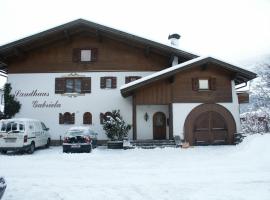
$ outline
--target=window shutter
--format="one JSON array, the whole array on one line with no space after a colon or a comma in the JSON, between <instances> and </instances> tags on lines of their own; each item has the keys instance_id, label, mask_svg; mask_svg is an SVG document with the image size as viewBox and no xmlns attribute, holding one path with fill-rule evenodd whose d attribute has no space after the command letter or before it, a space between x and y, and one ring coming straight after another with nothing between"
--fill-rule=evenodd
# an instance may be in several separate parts
<instances>
[{"instance_id":1,"label":"window shutter","mask_svg":"<svg viewBox=\"0 0 270 200\"><path fill-rule=\"evenodd\" d=\"M92 116L90 112L86 112L85 114L84 112L83 119L83 124L92 124Z\"/></svg>"},{"instance_id":2,"label":"window shutter","mask_svg":"<svg viewBox=\"0 0 270 200\"><path fill-rule=\"evenodd\" d=\"M106 116L102 113L100 113L100 124L104 124L104 116Z\"/></svg>"},{"instance_id":3,"label":"window shutter","mask_svg":"<svg viewBox=\"0 0 270 200\"><path fill-rule=\"evenodd\" d=\"M77 48L76 48L74 49L73 50L73 54L72 58L73 62L80 62L81 60L81 49Z\"/></svg>"},{"instance_id":4,"label":"window shutter","mask_svg":"<svg viewBox=\"0 0 270 200\"><path fill-rule=\"evenodd\" d=\"M105 77L101 77L100 80L100 88L105 88L106 87L105 83L106 81Z\"/></svg>"},{"instance_id":5,"label":"window shutter","mask_svg":"<svg viewBox=\"0 0 270 200\"><path fill-rule=\"evenodd\" d=\"M210 90L216 90L216 78L210 78L209 80Z\"/></svg>"},{"instance_id":6,"label":"window shutter","mask_svg":"<svg viewBox=\"0 0 270 200\"><path fill-rule=\"evenodd\" d=\"M71 119L70 124L75 124L75 113L72 113L71 115Z\"/></svg>"},{"instance_id":7,"label":"window shutter","mask_svg":"<svg viewBox=\"0 0 270 200\"><path fill-rule=\"evenodd\" d=\"M96 60L97 62L98 50L97 48L96 48L92 48L91 51L91 61L95 62Z\"/></svg>"},{"instance_id":8,"label":"window shutter","mask_svg":"<svg viewBox=\"0 0 270 200\"><path fill-rule=\"evenodd\" d=\"M91 77L83 77L82 79L81 92L84 93L91 93Z\"/></svg>"},{"instance_id":9,"label":"window shutter","mask_svg":"<svg viewBox=\"0 0 270 200\"><path fill-rule=\"evenodd\" d=\"M117 78L116 77L112 77L112 88L117 88Z\"/></svg>"},{"instance_id":10,"label":"window shutter","mask_svg":"<svg viewBox=\"0 0 270 200\"><path fill-rule=\"evenodd\" d=\"M65 78L55 78L55 94L61 94L65 92Z\"/></svg>"},{"instance_id":11,"label":"window shutter","mask_svg":"<svg viewBox=\"0 0 270 200\"><path fill-rule=\"evenodd\" d=\"M198 91L199 87L199 82L198 78L192 78L192 90L194 91Z\"/></svg>"},{"instance_id":12,"label":"window shutter","mask_svg":"<svg viewBox=\"0 0 270 200\"><path fill-rule=\"evenodd\" d=\"M125 82L126 84L130 82L130 76L126 76L128 77L125 77Z\"/></svg>"},{"instance_id":13,"label":"window shutter","mask_svg":"<svg viewBox=\"0 0 270 200\"><path fill-rule=\"evenodd\" d=\"M64 117L62 113L59 113L59 124L64 124Z\"/></svg>"}]
</instances>

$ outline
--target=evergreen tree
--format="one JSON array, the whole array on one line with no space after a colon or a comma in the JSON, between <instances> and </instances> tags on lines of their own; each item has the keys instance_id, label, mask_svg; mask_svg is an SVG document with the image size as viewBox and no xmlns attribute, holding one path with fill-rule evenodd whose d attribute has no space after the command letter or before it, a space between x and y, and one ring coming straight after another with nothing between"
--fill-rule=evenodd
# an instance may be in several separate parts
<instances>
[{"instance_id":1,"label":"evergreen tree","mask_svg":"<svg viewBox=\"0 0 270 200\"><path fill-rule=\"evenodd\" d=\"M125 122L120 114L120 110L113 110L111 115L109 115L105 116L104 122L103 124L103 128L105 131L108 138L112 140L122 140L128 135L128 131L131 129L131 125L125 123Z\"/></svg>"},{"instance_id":2,"label":"evergreen tree","mask_svg":"<svg viewBox=\"0 0 270 200\"><path fill-rule=\"evenodd\" d=\"M20 102L16 100L14 95L11 94L11 92L12 88L10 83L6 83L4 87L4 117L8 119L13 117L17 113L18 113L21 107L21 106Z\"/></svg>"}]
</instances>

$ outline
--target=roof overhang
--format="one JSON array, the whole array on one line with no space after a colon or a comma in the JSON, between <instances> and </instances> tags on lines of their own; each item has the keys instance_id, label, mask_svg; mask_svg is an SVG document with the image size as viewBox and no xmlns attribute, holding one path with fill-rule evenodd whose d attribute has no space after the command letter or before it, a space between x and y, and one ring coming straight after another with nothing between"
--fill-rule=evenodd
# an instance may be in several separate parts
<instances>
[{"instance_id":1,"label":"roof overhang","mask_svg":"<svg viewBox=\"0 0 270 200\"><path fill-rule=\"evenodd\" d=\"M189 52L167 45L157 42L122 31L99 24L89 21L82 19L78 19L65 24L64 24L42 32L33 35L7 44L0 47L0 61L4 61L8 58L13 56L24 55L24 53L30 50L40 46L45 45L50 42L54 42L60 39L65 39L69 40L71 36L83 32L87 32L92 35L95 36L101 40L103 36L107 36L109 35L113 38L119 38L129 44L133 41L138 43L145 48L145 51L157 50L164 52L169 55L175 56L179 56L183 57L188 60L198 57L198 56ZM49 41L46 43L44 42L40 43L45 39Z\"/></svg>"},{"instance_id":2,"label":"roof overhang","mask_svg":"<svg viewBox=\"0 0 270 200\"><path fill-rule=\"evenodd\" d=\"M159 80L165 79L170 77L177 73L194 67L203 65L208 63L212 63L217 64L217 65L234 73L234 77L231 78L235 81L236 85L247 82L257 77L257 75L256 74L252 72L239 67L228 63L217 59L212 57L199 57L188 61L163 70L142 78L130 83L124 85L119 89L121 89L121 93L123 97L127 97L133 94L134 91L144 86Z\"/></svg>"}]
</instances>

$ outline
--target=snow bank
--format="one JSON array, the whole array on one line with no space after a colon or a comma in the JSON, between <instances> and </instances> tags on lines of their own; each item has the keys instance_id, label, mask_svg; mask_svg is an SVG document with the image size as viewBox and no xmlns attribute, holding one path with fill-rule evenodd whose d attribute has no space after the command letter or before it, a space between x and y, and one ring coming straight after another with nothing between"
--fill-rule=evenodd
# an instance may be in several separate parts
<instances>
[{"instance_id":1,"label":"snow bank","mask_svg":"<svg viewBox=\"0 0 270 200\"><path fill-rule=\"evenodd\" d=\"M263 134L259 134L249 135L244 139L242 143L240 143L237 147L237 151L242 154L251 157L266 156L270 158L270 144L269 146L270 140L270 133L267 133Z\"/></svg>"},{"instance_id":2,"label":"snow bank","mask_svg":"<svg viewBox=\"0 0 270 200\"><path fill-rule=\"evenodd\" d=\"M249 136L240 144L236 146L232 145L196 147L185 149L178 148L150 149L114 150L99 148L95 149L89 154L62 154L62 147L53 147L43 150L38 150L32 155L0 155L0 174L5 176L9 186L5 192L5 200L25 200L34 199L45 200L49 199L54 200L71 200L75 199L86 200L90 199L101 200L137 200L152 199L163 200L167 199L174 200L252 200L256 199L263 200L269 200L270 194L270 144L270 134L258 135Z\"/></svg>"}]
</instances>

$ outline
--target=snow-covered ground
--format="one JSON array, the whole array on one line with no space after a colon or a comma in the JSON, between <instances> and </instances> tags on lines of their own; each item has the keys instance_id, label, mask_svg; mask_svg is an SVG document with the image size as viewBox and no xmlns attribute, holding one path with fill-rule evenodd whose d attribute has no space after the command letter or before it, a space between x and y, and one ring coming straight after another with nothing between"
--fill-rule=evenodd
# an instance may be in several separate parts
<instances>
[{"instance_id":1,"label":"snow-covered ground","mask_svg":"<svg viewBox=\"0 0 270 200\"><path fill-rule=\"evenodd\" d=\"M90 154L63 154L60 147L53 147L47 150L38 150L32 155L0 155L0 175L6 176L7 188L3 200L27 200L32 199L45 200L75 200L91 199L100 200L128 199L149 200L153 199L188 200L244 200L253 199L270 200L270 134L249 136L242 144L235 146L221 146L197 147L186 149L176 149L172 148L145 150L141 149L125 150L118 150L96 149Z\"/></svg>"}]
</instances>

